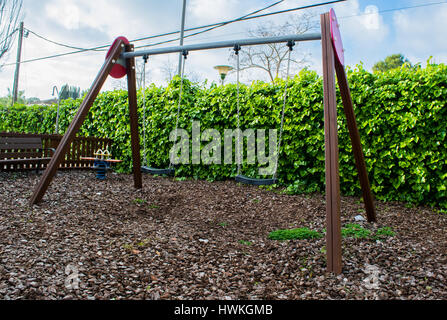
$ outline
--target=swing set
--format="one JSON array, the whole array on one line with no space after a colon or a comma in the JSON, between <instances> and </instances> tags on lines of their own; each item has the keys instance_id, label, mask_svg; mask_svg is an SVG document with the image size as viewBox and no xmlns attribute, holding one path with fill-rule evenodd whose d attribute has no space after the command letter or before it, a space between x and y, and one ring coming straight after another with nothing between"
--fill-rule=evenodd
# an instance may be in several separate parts
<instances>
[{"instance_id":1,"label":"swing set","mask_svg":"<svg viewBox=\"0 0 447 320\"><path fill-rule=\"evenodd\" d=\"M289 55L287 79L290 71L290 54L296 42L321 40L322 48L325 146L326 198L326 220L327 230L326 234L327 270L340 275L342 267L339 167L337 109L335 76L337 77L360 183L368 221L376 222L376 214L357 125L351 96L344 65L344 53L339 26L333 9L321 15L321 33L235 40L161 48L139 51L134 51L134 46L124 37L117 38L110 48L105 61L73 120L67 130L32 195L30 204L38 204L43 198L58 168L89 111L106 79L109 75L116 78L127 76L134 183L135 188L142 189L142 173L172 175L175 171L172 161L167 169L160 169L147 166L146 151L146 143L144 139L144 166L141 166L140 143L138 124L135 57L143 57L146 66L148 56L171 53L182 53L184 62L189 52L221 48L234 48L237 58L237 92L238 130L240 128L239 87L239 51L244 46L259 45L273 43L286 43L289 48ZM277 175L278 159L271 179L254 179L242 175L240 163L238 167L236 181L243 183L257 185L269 185L277 183ZM287 85L286 85L281 115L281 127L277 150L280 150L284 124L284 117L287 94ZM182 95L185 62L183 63L180 90L175 128L178 129ZM144 115L144 134L146 136L146 120ZM240 143L240 129L236 143ZM144 104L146 104L146 98L144 93Z\"/></svg>"},{"instance_id":2,"label":"swing set","mask_svg":"<svg viewBox=\"0 0 447 320\"><path fill-rule=\"evenodd\" d=\"M277 174L279 156L284 128L285 108L287 100L287 88L290 71L291 53L295 44L295 42L291 40L287 42L289 50L286 81L281 118L280 134L275 159L275 165L271 179L257 179L248 177L241 174L241 163L240 159L238 160L237 173L235 180L240 183L260 186L263 185L272 185L278 183ZM143 165L141 169L143 173L148 173L154 175L167 175L171 176L175 174L175 169L171 157L170 160L169 168L155 168L147 165L146 130L147 125L146 120L146 91L143 90ZM239 52L241 49L241 45L235 45L233 49L237 58L237 130L237 150L241 145L240 111L240 63ZM183 87L185 64L188 52L183 50L182 57L183 55L181 74L179 94L174 137L177 137L181 107ZM146 66L148 59L148 55L144 55L143 58L144 62L143 75L143 88L145 88L146 80Z\"/></svg>"}]
</instances>

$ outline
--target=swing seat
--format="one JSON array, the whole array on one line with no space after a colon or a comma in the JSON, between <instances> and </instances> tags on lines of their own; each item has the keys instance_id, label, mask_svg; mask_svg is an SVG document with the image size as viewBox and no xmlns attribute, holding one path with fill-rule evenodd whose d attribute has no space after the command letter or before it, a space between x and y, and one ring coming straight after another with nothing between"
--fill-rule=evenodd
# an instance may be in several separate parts
<instances>
[{"instance_id":1,"label":"swing seat","mask_svg":"<svg viewBox=\"0 0 447 320\"><path fill-rule=\"evenodd\" d=\"M243 175L237 175L235 178L236 182L242 183L244 184L260 186L265 185L273 185L278 183L278 179L260 179L250 178Z\"/></svg>"},{"instance_id":2,"label":"swing seat","mask_svg":"<svg viewBox=\"0 0 447 320\"><path fill-rule=\"evenodd\" d=\"M166 175L173 176L175 173L175 169L169 169L171 168L165 169L154 168L146 166L142 166L141 169L142 172L154 175Z\"/></svg>"}]
</instances>

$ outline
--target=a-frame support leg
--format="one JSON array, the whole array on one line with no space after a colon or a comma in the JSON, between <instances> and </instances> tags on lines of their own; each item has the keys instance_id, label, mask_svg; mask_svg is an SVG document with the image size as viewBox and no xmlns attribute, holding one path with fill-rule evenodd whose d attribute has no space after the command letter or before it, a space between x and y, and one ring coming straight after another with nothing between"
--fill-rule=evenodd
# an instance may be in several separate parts
<instances>
[{"instance_id":1,"label":"a-frame support leg","mask_svg":"<svg viewBox=\"0 0 447 320\"><path fill-rule=\"evenodd\" d=\"M330 27L330 20L329 13L321 15L323 70L324 102L325 143L326 197L326 216L327 232L326 236L327 268L328 271L339 275L342 271L341 227L340 210L339 164L338 149L338 134L337 113L336 92L335 87L334 52L332 47Z\"/></svg>"},{"instance_id":2,"label":"a-frame support leg","mask_svg":"<svg viewBox=\"0 0 447 320\"><path fill-rule=\"evenodd\" d=\"M135 58L134 57L127 59L127 70L128 92L129 109L130 119L131 140L132 150L133 166L134 184L135 188L140 189L142 188L141 160L140 149L140 142L138 128L137 98L136 85L136 81ZM134 45L126 45L126 51L134 51Z\"/></svg>"},{"instance_id":3,"label":"a-frame support leg","mask_svg":"<svg viewBox=\"0 0 447 320\"><path fill-rule=\"evenodd\" d=\"M364 202L367 216L368 222L376 222L376 215L373 197L371 190L362 148L358 129L348 82L344 66L337 60L335 62L335 67L338 83L340 90L347 122L347 124L351 140L355 161L359 177Z\"/></svg>"},{"instance_id":4,"label":"a-frame support leg","mask_svg":"<svg viewBox=\"0 0 447 320\"><path fill-rule=\"evenodd\" d=\"M31 205L39 203L42 199L52 180L58 168L63 161L67 152L79 129L83 123L88 112L100 91L110 71L124 48L124 44L122 40L118 40L112 49L110 55L101 68L88 93L58 146L39 182L35 189L30 201Z\"/></svg>"}]
</instances>

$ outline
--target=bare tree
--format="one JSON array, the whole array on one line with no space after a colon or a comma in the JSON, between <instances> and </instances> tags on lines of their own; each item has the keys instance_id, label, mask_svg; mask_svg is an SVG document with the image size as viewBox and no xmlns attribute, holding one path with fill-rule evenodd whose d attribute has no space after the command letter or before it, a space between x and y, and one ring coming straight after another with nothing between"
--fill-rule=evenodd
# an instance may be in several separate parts
<instances>
[{"instance_id":1,"label":"bare tree","mask_svg":"<svg viewBox=\"0 0 447 320\"><path fill-rule=\"evenodd\" d=\"M136 82L137 90L141 89L143 86L143 76L145 72L146 74L146 86L147 86L149 82L150 70L144 68L144 60L140 59L136 61L136 71L135 69L136 77ZM127 79L125 76L124 78L118 79L114 79L112 82L112 86L113 90L127 90Z\"/></svg>"},{"instance_id":2,"label":"bare tree","mask_svg":"<svg viewBox=\"0 0 447 320\"><path fill-rule=\"evenodd\" d=\"M127 90L127 79L125 76L124 78L118 79L112 79L111 84L113 90Z\"/></svg>"},{"instance_id":3,"label":"bare tree","mask_svg":"<svg viewBox=\"0 0 447 320\"><path fill-rule=\"evenodd\" d=\"M270 44L259 46L251 46L243 47L239 53L240 57L240 70L255 69L261 70L268 74L269 79L273 82L275 78L284 77L286 73L287 63L283 63L288 59L289 48L282 43L278 44ZM318 27L317 22L313 19L314 15L310 13L306 13L298 16L291 16L288 22L278 25L270 21L261 23L254 29L248 31L250 37L271 37L292 34L302 34L312 30ZM306 55L298 51L296 44L291 55L291 62L296 69L304 66L306 62ZM233 64L236 58L233 51L230 59Z\"/></svg>"},{"instance_id":4,"label":"bare tree","mask_svg":"<svg viewBox=\"0 0 447 320\"><path fill-rule=\"evenodd\" d=\"M9 51L12 45L14 39L14 35L18 29L18 26L22 17L22 12L23 0L0 0L0 60Z\"/></svg>"},{"instance_id":5,"label":"bare tree","mask_svg":"<svg viewBox=\"0 0 447 320\"><path fill-rule=\"evenodd\" d=\"M146 87L150 82L150 74L151 74L149 65L151 64L147 63L145 68L145 63L143 59L139 59L136 63L136 75L137 89L141 89L143 86L144 79L146 83Z\"/></svg>"},{"instance_id":6,"label":"bare tree","mask_svg":"<svg viewBox=\"0 0 447 320\"><path fill-rule=\"evenodd\" d=\"M174 76L178 74L178 68L168 57L168 60L164 62L161 68L160 68L162 73L164 76L164 80L168 82L168 83L172 80ZM185 69L185 73L184 77L194 83L198 83L202 81L203 79L198 73L193 70L188 70L188 62L186 62Z\"/></svg>"},{"instance_id":7,"label":"bare tree","mask_svg":"<svg viewBox=\"0 0 447 320\"><path fill-rule=\"evenodd\" d=\"M172 63L169 57L168 56L168 60L164 62L160 69L164 77L164 80L169 83L178 72L178 68Z\"/></svg>"}]
</instances>

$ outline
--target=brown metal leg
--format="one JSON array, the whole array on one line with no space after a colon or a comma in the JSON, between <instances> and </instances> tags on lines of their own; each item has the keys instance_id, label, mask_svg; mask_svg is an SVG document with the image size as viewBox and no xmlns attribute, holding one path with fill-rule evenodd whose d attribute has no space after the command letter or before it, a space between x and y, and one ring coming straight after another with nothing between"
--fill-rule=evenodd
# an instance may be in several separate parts
<instances>
[{"instance_id":1,"label":"brown metal leg","mask_svg":"<svg viewBox=\"0 0 447 320\"><path fill-rule=\"evenodd\" d=\"M90 90L80 107L77 113L58 146L56 151L52 157L40 181L36 187L30 201L31 205L39 203L42 199L52 180L59 166L62 162L68 149L75 137L77 132L81 126L90 108L93 104L110 71L113 66L114 62L119 56L122 51L124 44L122 40L118 40L115 44L108 59L104 63L92 85Z\"/></svg>"},{"instance_id":2,"label":"brown metal leg","mask_svg":"<svg viewBox=\"0 0 447 320\"><path fill-rule=\"evenodd\" d=\"M130 118L131 140L132 149L134 182L135 188L142 189L141 161L140 156L140 141L139 136L138 123L136 83L135 58L127 59L127 69L128 91L129 110ZM126 45L126 51L134 51L134 46L132 45Z\"/></svg>"},{"instance_id":3,"label":"brown metal leg","mask_svg":"<svg viewBox=\"0 0 447 320\"><path fill-rule=\"evenodd\" d=\"M321 15L322 42L323 60L324 102L325 140L326 174L326 212L327 234L326 238L327 242L327 270L336 274L340 274L342 270L341 233L340 208L339 166L338 153L338 136L337 113L334 64L334 52L332 47L330 29L330 22L329 13Z\"/></svg>"},{"instance_id":4,"label":"brown metal leg","mask_svg":"<svg viewBox=\"0 0 447 320\"><path fill-rule=\"evenodd\" d=\"M366 166L362 149L360 137L358 129L348 82L344 66L339 61L335 61L335 67L339 86L344 107L344 111L347 119L347 124L349 131L356 165L358 172L368 221L371 222L376 222L376 214L373 197L370 187Z\"/></svg>"}]
</instances>

